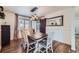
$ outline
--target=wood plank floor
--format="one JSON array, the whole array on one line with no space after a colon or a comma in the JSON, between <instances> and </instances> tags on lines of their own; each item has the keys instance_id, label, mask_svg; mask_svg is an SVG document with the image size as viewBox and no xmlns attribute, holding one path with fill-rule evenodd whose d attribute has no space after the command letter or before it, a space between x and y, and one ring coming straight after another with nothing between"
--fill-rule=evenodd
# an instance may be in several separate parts
<instances>
[{"instance_id":1,"label":"wood plank floor","mask_svg":"<svg viewBox=\"0 0 79 59\"><path fill-rule=\"evenodd\" d=\"M2 48L1 52L4 53L22 53L23 51L21 47L20 40L13 40L9 43L11 44L7 46L3 48Z\"/></svg>"},{"instance_id":2,"label":"wood plank floor","mask_svg":"<svg viewBox=\"0 0 79 59\"><path fill-rule=\"evenodd\" d=\"M2 47L1 53L24 53L24 51L21 46L21 40L14 40L9 43L11 44L7 46L3 48ZM55 44L55 45L59 44L58 45L57 49L55 46L56 50L54 50L58 52L56 53L65 53L63 51L67 51L65 48L64 47L68 46L63 43L61 45L61 42L59 42ZM62 47L62 51L61 51L59 51L60 47ZM52 47L53 49L55 48L53 47ZM49 53L51 53L50 51ZM55 42L54 41L54 43L55 43ZM58 49L58 47L59 47L59 48ZM67 53L68 53L69 52L67 52Z\"/></svg>"}]
</instances>

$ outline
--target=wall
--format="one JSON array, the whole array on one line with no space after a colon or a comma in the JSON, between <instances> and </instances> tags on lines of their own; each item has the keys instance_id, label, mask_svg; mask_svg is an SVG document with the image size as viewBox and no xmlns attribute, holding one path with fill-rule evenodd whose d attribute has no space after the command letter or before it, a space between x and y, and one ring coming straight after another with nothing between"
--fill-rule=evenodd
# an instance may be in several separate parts
<instances>
[{"instance_id":1,"label":"wall","mask_svg":"<svg viewBox=\"0 0 79 59\"><path fill-rule=\"evenodd\" d=\"M79 17L78 16L74 19L76 19L75 22L75 30L76 34L79 34Z\"/></svg>"},{"instance_id":2,"label":"wall","mask_svg":"<svg viewBox=\"0 0 79 59\"><path fill-rule=\"evenodd\" d=\"M0 25L3 25L6 21L6 25L10 25L11 32L9 33L11 33L10 37L11 35L10 39L13 40L14 31L15 19L15 14L11 12L7 11L3 12L5 13L5 19L0 19ZM1 27L0 29L1 31Z\"/></svg>"},{"instance_id":3,"label":"wall","mask_svg":"<svg viewBox=\"0 0 79 59\"><path fill-rule=\"evenodd\" d=\"M63 28L60 26L59 28L57 25L56 27L54 26L54 27L50 27L50 26L48 26L46 27L46 33L51 33L52 35L51 36L53 40L55 40L60 42L64 42L64 31L63 31ZM54 35L53 34L54 34ZM52 35L53 35L53 36Z\"/></svg>"},{"instance_id":4,"label":"wall","mask_svg":"<svg viewBox=\"0 0 79 59\"><path fill-rule=\"evenodd\" d=\"M14 32L15 19L15 14L11 12L7 11L3 12L5 13L5 19L0 19L0 32L1 30L1 25L3 25L6 21L6 25L10 25L10 30L11 28L10 35L10 40L13 40ZM1 48L1 31L0 33L0 50Z\"/></svg>"},{"instance_id":5,"label":"wall","mask_svg":"<svg viewBox=\"0 0 79 59\"><path fill-rule=\"evenodd\" d=\"M64 15L64 21L63 19L64 26L58 26L54 27L56 26L50 27L49 28L47 25L46 30L48 30L48 33L50 31L54 32L54 39L52 40L55 40L63 42L71 45L71 49L74 50L75 50L75 33L74 22L75 12L74 14L74 9L75 8L71 7L70 8L62 10L63 11L59 11L46 15L46 17L53 17L61 15Z\"/></svg>"}]
</instances>

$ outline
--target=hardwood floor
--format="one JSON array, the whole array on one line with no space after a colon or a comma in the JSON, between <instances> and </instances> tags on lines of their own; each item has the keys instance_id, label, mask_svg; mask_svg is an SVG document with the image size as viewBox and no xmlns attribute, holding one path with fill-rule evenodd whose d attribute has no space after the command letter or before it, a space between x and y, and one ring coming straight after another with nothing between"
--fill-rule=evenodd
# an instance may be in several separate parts
<instances>
[{"instance_id":1,"label":"hardwood floor","mask_svg":"<svg viewBox=\"0 0 79 59\"><path fill-rule=\"evenodd\" d=\"M56 41L53 41L53 52L56 53L70 53L71 47L70 45Z\"/></svg>"},{"instance_id":2,"label":"hardwood floor","mask_svg":"<svg viewBox=\"0 0 79 59\"><path fill-rule=\"evenodd\" d=\"M24 53L24 51L21 46L21 40L13 40L9 43L11 44L7 46L3 48L2 47L1 53ZM53 49L54 53L65 53L66 52L67 54L70 48L68 45L60 42L53 42L54 44L54 46L52 47L54 50ZM47 50L50 52L48 53L53 53L49 50L51 49ZM31 51L31 53L32 53L32 52Z\"/></svg>"},{"instance_id":3,"label":"hardwood floor","mask_svg":"<svg viewBox=\"0 0 79 59\"><path fill-rule=\"evenodd\" d=\"M7 46L3 48L2 48L1 52L4 53L22 53L23 51L21 47L20 41L21 42L20 40L13 40L9 43L11 44Z\"/></svg>"}]
</instances>

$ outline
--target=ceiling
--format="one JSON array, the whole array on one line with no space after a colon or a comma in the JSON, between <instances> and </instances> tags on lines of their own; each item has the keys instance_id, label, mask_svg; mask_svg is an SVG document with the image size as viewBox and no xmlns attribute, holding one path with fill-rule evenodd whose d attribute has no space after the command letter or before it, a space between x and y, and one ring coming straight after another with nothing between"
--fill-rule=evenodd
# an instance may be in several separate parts
<instances>
[{"instance_id":1,"label":"ceiling","mask_svg":"<svg viewBox=\"0 0 79 59\"><path fill-rule=\"evenodd\" d=\"M4 8L6 11L10 11L16 13L20 15L28 16L32 16L30 15L34 14L29 11L34 7L36 7L34 6L4 6ZM36 13L36 14L40 16L44 16L48 14L49 13L63 10L64 9L69 8L71 7L63 6L62 7L60 6L35 6L38 7L38 9Z\"/></svg>"}]
</instances>

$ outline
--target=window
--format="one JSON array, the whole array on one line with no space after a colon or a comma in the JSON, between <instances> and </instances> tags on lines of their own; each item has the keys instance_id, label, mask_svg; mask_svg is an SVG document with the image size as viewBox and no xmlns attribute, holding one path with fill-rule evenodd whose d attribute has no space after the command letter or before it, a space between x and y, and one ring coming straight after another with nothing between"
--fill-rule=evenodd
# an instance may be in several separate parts
<instances>
[{"instance_id":1,"label":"window","mask_svg":"<svg viewBox=\"0 0 79 59\"><path fill-rule=\"evenodd\" d=\"M35 31L35 32L40 30L40 22L38 21L32 21L32 27Z\"/></svg>"},{"instance_id":2,"label":"window","mask_svg":"<svg viewBox=\"0 0 79 59\"><path fill-rule=\"evenodd\" d=\"M23 19L19 19L18 24L18 30L24 29L24 20Z\"/></svg>"},{"instance_id":3,"label":"window","mask_svg":"<svg viewBox=\"0 0 79 59\"><path fill-rule=\"evenodd\" d=\"M24 23L25 27L26 28L31 27L31 21L27 20L25 20L25 25Z\"/></svg>"},{"instance_id":4,"label":"window","mask_svg":"<svg viewBox=\"0 0 79 59\"><path fill-rule=\"evenodd\" d=\"M18 24L18 30L24 29L30 27L31 27L31 21L24 19L19 19Z\"/></svg>"},{"instance_id":5,"label":"window","mask_svg":"<svg viewBox=\"0 0 79 59\"><path fill-rule=\"evenodd\" d=\"M23 19L19 19L18 24L18 30L27 29L25 28L32 27L35 31L35 32L40 30L40 22L38 21L34 21Z\"/></svg>"}]
</instances>

